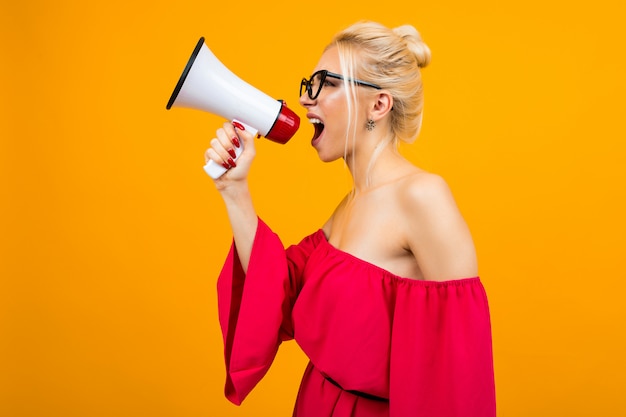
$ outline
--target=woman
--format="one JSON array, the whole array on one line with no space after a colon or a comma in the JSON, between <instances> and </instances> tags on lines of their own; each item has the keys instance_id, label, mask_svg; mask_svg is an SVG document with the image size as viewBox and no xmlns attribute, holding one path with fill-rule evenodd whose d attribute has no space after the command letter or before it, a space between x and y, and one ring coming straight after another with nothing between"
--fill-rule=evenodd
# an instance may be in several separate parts
<instances>
[{"instance_id":1,"label":"woman","mask_svg":"<svg viewBox=\"0 0 626 417\"><path fill-rule=\"evenodd\" d=\"M232 168L214 183L224 199L235 240L218 281L219 311L224 338L227 372L226 397L239 405L267 371L282 340L294 338L310 359L295 405L294 417L354 416L433 416L496 416L490 322L486 295L478 276L473 240L444 180L413 165L397 152L397 142L415 140L421 126L423 99L420 69L429 63L431 53L414 28L406 25L392 30L372 22L360 22L337 34L324 52L310 79L302 79L300 101L315 129L312 144L323 162L344 158L355 184L321 229L285 250L280 240L256 214L248 189L247 174L254 155L254 137L228 123L218 131L205 157ZM235 164L230 154L243 141L244 151Z\"/></svg>"}]
</instances>

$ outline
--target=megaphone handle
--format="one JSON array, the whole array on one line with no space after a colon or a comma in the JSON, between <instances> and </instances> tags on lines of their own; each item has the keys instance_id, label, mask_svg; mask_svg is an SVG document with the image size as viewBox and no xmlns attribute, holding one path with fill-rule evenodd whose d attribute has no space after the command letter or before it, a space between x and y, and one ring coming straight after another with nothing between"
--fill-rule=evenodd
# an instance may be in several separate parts
<instances>
[{"instance_id":1,"label":"megaphone handle","mask_svg":"<svg viewBox=\"0 0 626 417\"><path fill-rule=\"evenodd\" d=\"M216 179L222 176L227 170L220 164L216 163L211 159L204 167L205 171L211 178ZM248 132L254 136L257 136L258 130L242 122L237 120L232 121L239 123L245 127L245 131ZM240 147L234 147L236 157L234 158L235 162L243 151L243 141L240 141Z\"/></svg>"}]
</instances>

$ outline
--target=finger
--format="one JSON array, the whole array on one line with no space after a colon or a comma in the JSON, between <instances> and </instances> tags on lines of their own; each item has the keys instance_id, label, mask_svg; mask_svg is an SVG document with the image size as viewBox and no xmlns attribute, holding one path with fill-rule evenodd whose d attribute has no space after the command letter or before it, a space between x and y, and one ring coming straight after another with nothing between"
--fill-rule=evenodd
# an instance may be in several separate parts
<instances>
[{"instance_id":1,"label":"finger","mask_svg":"<svg viewBox=\"0 0 626 417\"><path fill-rule=\"evenodd\" d=\"M226 151L232 159L236 159L237 156L234 143L240 146L239 140L237 136L233 133L227 132L224 128L218 129L217 134L217 138L222 146Z\"/></svg>"},{"instance_id":2,"label":"finger","mask_svg":"<svg viewBox=\"0 0 626 417\"><path fill-rule=\"evenodd\" d=\"M249 147L245 145L253 145L254 135L250 132L246 131L244 125L237 122L232 122L231 127L234 133L243 141L245 148Z\"/></svg>"},{"instance_id":3,"label":"finger","mask_svg":"<svg viewBox=\"0 0 626 417\"><path fill-rule=\"evenodd\" d=\"M243 157L242 162L248 163L254 158L256 153L255 146L255 135L251 132L246 130L244 126L236 122L234 122L231 128L240 140L241 141L241 145L244 151L241 157Z\"/></svg>"},{"instance_id":4,"label":"finger","mask_svg":"<svg viewBox=\"0 0 626 417\"><path fill-rule=\"evenodd\" d=\"M205 153L205 163L207 163L208 164L211 160L221 165L226 169L230 169L231 167L229 163L222 159L222 158L213 148L209 148Z\"/></svg>"},{"instance_id":5,"label":"finger","mask_svg":"<svg viewBox=\"0 0 626 417\"><path fill-rule=\"evenodd\" d=\"M244 126L236 122L232 123L228 122L224 122L223 129L225 136L232 145L238 149L241 145L241 141L235 129L235 123L242 127Z\"/></svg>"},{"instance_id":6,"label":"finger","mask_svg":"<svg viewBox=\"0 0 626 417\"><path fill-rule=\"evenodd\" d=\"M211 145L211 149L219 156L220 160L216 161L220 163L224 166L228 165L230 167L235 167L236 165L233 157L230 152L226 149L224 147L219 139L213 138L210 143Z\"/></svg>"}]
</instances>

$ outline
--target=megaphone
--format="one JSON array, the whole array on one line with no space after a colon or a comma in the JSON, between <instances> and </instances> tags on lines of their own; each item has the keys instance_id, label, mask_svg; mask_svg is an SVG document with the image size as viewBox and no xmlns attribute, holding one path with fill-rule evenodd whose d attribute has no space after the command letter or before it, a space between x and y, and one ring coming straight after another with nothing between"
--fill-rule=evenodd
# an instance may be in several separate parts
<instances>
[{"instance_id":1,"label":"megaphone","mask_svg":"<svg viewBox=\"0 0 626 417\"><path fill-rule=\"evenodd\" d=\"M180 107L200 110L221 116L231 121L241 123L247 131L255 135L259 134L263 137L284 145L299 129L300 118L281 101L272 98L240 79L223 65L205 44L204 37L201 37L196 46L165 108ZM225 173L227 169L211 160L204 168L208 175L215 179ZM243 150L242 146L235 149L237 159Z\"/></svg>"}]
</instances>

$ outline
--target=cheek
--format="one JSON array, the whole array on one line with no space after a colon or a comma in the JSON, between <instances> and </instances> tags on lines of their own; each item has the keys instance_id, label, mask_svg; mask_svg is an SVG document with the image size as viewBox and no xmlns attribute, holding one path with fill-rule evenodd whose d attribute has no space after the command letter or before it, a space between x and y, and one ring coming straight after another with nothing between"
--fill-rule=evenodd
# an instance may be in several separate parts
<instances>
[{"instance_id":1,"label":"cheek","mask_svg":"<svg viewBox=\"0 0 626 417\"><path fill-rule=\"evenodd\" d=\"M332 126L343 126L347 123L348 113L348 108L344 98L342 97L333 97L327 101L326 105L324 110L326 115L327 121L331 121Z\"/></svg>"},{"instance_id":2,"label":"cheek","mask_svg":"<svg viewBox=\"0 0 626 417\"><path fill-rule=\"evenodd\" d=\"M339 110L343 108L347 109L347 102L346 97L342 89L335 88L328 93L324 98L324 105L328 107L332 107L335 111Z\"/></svg>"}]
</instances>

